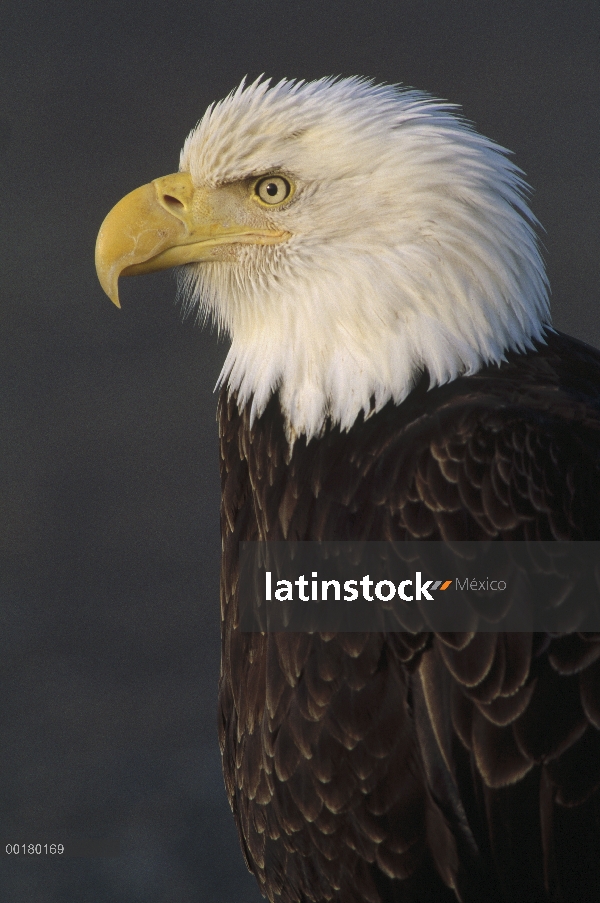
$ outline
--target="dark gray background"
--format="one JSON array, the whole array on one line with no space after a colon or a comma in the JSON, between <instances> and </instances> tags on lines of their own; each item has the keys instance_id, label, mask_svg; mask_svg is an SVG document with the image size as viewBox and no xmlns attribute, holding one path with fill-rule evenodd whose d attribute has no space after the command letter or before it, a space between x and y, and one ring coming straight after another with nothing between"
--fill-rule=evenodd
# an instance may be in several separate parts
<instances>
[{"instance_id":1,"label":"dark gray background","mask_svg":"<svg viewBox=\"0 0 600 903\"><path fill-rule=\"evenodd\" d=\"M1 302L0 307L0 639L1 695L0 835L19 839L68 833L119 837L124 850L120 859L50 862L0 860L0 898L11 903L171 903L257 903L260 897L244 867L221 781L215 726L218 667L218 461L213 387L227 346L180 317L172 273L123 281L121 313L109 304L96 281L92 257L96 232L106 212L122 195L150 179L176 170L181 142L209 103L232 90L244 74L313 78L328 74L362 74L412 85L459 103L481 131L512 149L534 188L533 208L544 226L556 326L600 345L598 169L600 78L600 11L597 0L483 3L479 0L380 0L376 2L107 2L78 4L61 0L4 0L0 25Z\"/></svg>"}]
</instances>

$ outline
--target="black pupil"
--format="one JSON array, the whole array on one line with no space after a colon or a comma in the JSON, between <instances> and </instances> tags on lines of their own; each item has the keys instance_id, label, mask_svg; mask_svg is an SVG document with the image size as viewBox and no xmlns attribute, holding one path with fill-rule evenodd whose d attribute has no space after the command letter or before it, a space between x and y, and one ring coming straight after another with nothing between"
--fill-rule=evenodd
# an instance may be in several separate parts
<instances>
[{"instance_id":1,"label":"black pupil","mask_svg":"<svg viewBox=\"0 0 600 903\"><path fill-rule=\"evenodd\" d=\"M267 185L266 190L268 195L272 197L274 197L278 192L278 187L276 183L272 182Z\"/></svg>"}]
</instances>

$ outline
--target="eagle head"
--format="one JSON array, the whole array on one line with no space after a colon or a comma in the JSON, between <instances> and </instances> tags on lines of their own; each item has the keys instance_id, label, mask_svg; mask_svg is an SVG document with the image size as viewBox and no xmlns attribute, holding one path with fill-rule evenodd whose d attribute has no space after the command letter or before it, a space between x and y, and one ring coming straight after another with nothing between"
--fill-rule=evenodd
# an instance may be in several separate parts
<instances>
[{"instance_id":1,"label":"eagle head","mask_svg":"<svg viewBox=\"0 0 600 903\"><path fill-rule=\"evenodd\" d=\"M251 405L251 417L260 416L272 394L278 391L290 438L318 435L328 421L348 430L359 415L369 416L391 399L399 405L425 370L433 387L504 359L508 350L525 351L549 326L548 285L521 172L501 147L476 132L451 106L420 92L353 78L294 81L244 83L208 110L184 143L178 173L157 179L126 196L107 216L99 233L95 260L102 287L118 306L118 277L178 266L180 294L186 309L212 316L232 341L219 381L237 393L239 405Z\"/></svg>"}]
</instances>

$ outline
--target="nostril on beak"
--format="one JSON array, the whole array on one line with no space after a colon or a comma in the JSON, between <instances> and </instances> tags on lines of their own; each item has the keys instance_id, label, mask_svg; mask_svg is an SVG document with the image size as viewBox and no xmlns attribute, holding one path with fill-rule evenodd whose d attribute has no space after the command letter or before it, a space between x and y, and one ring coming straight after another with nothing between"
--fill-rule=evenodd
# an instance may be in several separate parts
<instances>
[{"instance_id":1,"label":"nostril on beak","mask_svg":"<svg viewBox=\"0 0 600 903\"><path fill-rule=\"evenodd\" d=\"M171 195L165 194L163 197L163 201L167 207L169 207L174 210L179 210L184 208L184 204L178 199Z\"/></svg>"}]
</instances>

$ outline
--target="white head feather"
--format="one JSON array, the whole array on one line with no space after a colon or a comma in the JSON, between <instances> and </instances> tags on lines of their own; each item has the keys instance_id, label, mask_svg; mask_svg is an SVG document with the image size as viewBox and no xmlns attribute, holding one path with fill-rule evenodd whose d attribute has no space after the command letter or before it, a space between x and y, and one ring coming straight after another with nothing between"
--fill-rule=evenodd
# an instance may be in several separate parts
<instances>
[{"instance_id":1,"label":"white head feather","mask_svg":"<svg viewBox=\"0 0 600 903\"><path fill-rule=\"evenodd\" d=\"M195 184L216 185L276 171L290 175L297 187L291 202L269 214L271 224L292 234L286 242L272 246L238 245L232 258L183 268L183 288L190 303L213 315L233 340L219 380L238 392L239 405L251 404L252 417L260 416L273 392L279 390L290 439L305 432L308 439L321 432L328 419L348 430L362 411L366 417L391 399L399 405L426 367L432 387L502 360L508 350L526 351L549 323L548 285L535 232L536 221L524 200L525 184L503 148L477 133L445 104L421 93L353 78L309 83L282 81L273 88L265 81L243 86L209 110L184 143L179 169L189 171Z\"/></svg>"}]
</instances>

